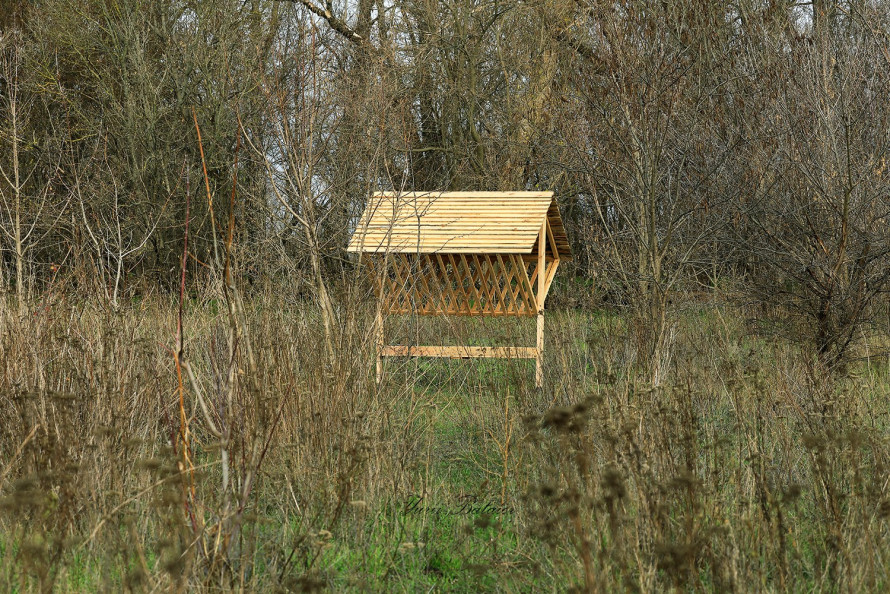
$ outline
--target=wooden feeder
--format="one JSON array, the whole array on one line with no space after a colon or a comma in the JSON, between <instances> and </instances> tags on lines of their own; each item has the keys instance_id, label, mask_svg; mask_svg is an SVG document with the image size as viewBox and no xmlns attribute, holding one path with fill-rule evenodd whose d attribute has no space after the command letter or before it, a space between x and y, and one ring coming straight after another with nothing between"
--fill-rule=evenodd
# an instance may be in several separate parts
<instances>
[{"instance_id":1,"label":"wooden feeder","mask_svg":"<svg viewBox=\"0 0 890 594\"><path fill-rule=\"evenodd\" d=\"M545 299L560 261L571 259L571 251L553 192L377 192L372 197L350 241L347 251L364 254L377 280L376 289L379 302L377 324L377 380L381 379L381 358L388 356L466 358L488 357L536 359L536 385L541 388L543 380L542 366ZM537 316L537 347L419 346L385 345L383 338L383 314Z\"/></svg>"}]
</instances>

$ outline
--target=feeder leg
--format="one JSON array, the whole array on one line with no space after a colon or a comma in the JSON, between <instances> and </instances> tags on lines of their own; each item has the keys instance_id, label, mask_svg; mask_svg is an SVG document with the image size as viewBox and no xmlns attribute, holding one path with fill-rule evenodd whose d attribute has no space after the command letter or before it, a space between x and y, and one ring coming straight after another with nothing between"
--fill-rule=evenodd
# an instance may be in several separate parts
<instances>
[{"instance_id":1,"label":"feeder leg","mask_svg":"<svg viewBox=\"0 0 890 594\"><path fill-rule=\"evenodd\" d=\"M382 353L384 334L384 323L382 309L378 307L376 315L375 328L375 339L376 361L376 381L378 386L382 380Z\"/></svg>"},{"instance_id":2,"label":"feeder leg","mask_svg":"<svg viewBox=\"0 0 890 594\"><path fill-rule=\"evenodd\" d=\"M543 387L543 358L544 336L544 306L547 288L545 283L546 271L546 251L547 223L546 218L542 222L538 237L537 287L537 293L536 298L538 311L537 320L537 346L536 369L536 387L539 389Z\"/></svg>"},{"instance_id":3,"label":"feeder leg","mask_svg":"<svg viewBox=\"0 0 890 594\"><path fill-rule=\"evenodd\" d=\"M544 314L542 310L537 316L537 339L536 370L536 387L540 389L543 387L543 358L544 336Z\"/></svg>"}]
</instances>

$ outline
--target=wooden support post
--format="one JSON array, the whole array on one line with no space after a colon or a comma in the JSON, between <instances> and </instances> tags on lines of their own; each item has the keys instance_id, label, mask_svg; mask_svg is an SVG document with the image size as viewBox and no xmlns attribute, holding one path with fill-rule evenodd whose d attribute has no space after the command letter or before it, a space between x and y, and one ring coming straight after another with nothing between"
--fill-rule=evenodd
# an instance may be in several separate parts
<instances>
[{"instance_id":1,"label":"wooden support post","mask_svg":"<svg viewBox=\"0 0 890 594\"><path fill-rule=\"evenodd\" d=\"M376 380L377 386L382 382L382 353L384 345L384 318L383 311L385 295L385 276L387 273L387 259L384 255L382 270L375 273L379 276L375 279L376 297L376 310L374 332L376 359Z\"/></svg>"},{"instance_id":2,"label":"wooden support post","mask_svg":"<svg viewBox=\"0 0 890 594\"><path fill-rule=\"evenodd\" d=\"M537 330L536 334L537 338L536 345L537 349L536 366L536 388L543 388L543 361L544 339L544 303L546 288L546 282L545 275L547 222L546 217L541 226L538 239L537 291Z\"/></svg>"},{"instance_id":3,"label":"wooden support post","mask_svg":"<svg viewBox=\"0 0 890 594\"><path fill-rule=\"evenodd\" d=\"M376 360L376 382L379 386L382 380L382 360L384 344L384 321L382 309L382 305L378 299L375 324L375 338Z\"/></svg>"},{"instance_id":4,"label":"wooden support post","mask_svg":"<svg viewBox=\"0 0 890 594\"><path fill-rule=\"evenodd\" d=\"M544 334L544 317L543 310L537 314L537 341L536 372L536 388L543 388L543 356Z\"/></svg>"}]
</instances>

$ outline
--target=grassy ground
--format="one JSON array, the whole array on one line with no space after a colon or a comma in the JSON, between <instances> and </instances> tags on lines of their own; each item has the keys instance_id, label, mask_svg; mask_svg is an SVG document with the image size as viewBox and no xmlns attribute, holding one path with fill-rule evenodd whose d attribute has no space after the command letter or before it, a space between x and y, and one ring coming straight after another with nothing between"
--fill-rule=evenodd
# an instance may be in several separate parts
<instances>
[{"instance_id":1,"label":"grassy ground","mask_svg":"<svg viewBox=\"0 0 890 594\"><path fill-rule=\"evenodd\" d=\"M370 315L343 316L333 362L326 357L320 324L311 307L257 298L234 324L222 308L194 301L185 308L182 360L176 365L176 307L144 301L116 314L88 304L58 303L24 316L4 310L0 335L0 587L4 591L236 590L437 591L879 591L888 587L888 398L890 364L877 334L845 376L829 381L813 373L798 350L780 340L761 339L748 332L743 313L722 305L694 304L672 312L672 339L659 357L660 384L655 386L631 317L605 312L553 312L548 316L546 387L535 391L533 362L388 360L382 386L373 382ZM534 344L534 326L527 320L406 320L393 320L386 331L392 343Z\"/></svg>"}]
</instances>

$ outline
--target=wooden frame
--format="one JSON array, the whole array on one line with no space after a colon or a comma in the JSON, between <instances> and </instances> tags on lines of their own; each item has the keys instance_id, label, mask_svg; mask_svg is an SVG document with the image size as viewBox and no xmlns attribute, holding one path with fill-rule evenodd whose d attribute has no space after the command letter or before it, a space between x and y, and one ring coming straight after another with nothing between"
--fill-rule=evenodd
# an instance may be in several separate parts
<instances>
[{"instance_id":1,"label":"wooden frame","mask_svg":"<svg viewBox=\"0 0 890 594\"><path fill-rule=\"evenodd\" d=\"M480 193L378 193L374 195L350 243L349 251L365 254L365 261L373 274L378 302L375 336L377 355L377 381L382 380L382 357L509 358L536 360L536 386L543 386L544 320L545 300L561 260L570 258L571 254L556 204L551 192ZM536 347L405 346L384 344L384 316L394 314L443 315L473 315L537 317Z\"/></svg>"}]
</instances>

